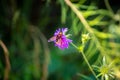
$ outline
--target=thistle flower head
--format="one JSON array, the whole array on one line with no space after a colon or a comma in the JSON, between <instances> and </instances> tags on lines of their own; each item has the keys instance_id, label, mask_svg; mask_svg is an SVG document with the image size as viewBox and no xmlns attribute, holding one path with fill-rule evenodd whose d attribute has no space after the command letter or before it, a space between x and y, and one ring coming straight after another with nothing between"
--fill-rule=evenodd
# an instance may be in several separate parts
<instances>
[{"instance_id":1,"label":"thistle flower head","mask_svg":"<svg viewBox=\"0 0 120 80\"><path fill-rule=\"evenodd\" d=\"M63 50L64 49L69 47L69 43L73 41L69 39L68 40L67 35L65 35L68 30L68 28L60 28L56 30L53 37L52 37L47 41L50 42L52 41L56 44L54 45Z\"/></svg>"}]
</instances>

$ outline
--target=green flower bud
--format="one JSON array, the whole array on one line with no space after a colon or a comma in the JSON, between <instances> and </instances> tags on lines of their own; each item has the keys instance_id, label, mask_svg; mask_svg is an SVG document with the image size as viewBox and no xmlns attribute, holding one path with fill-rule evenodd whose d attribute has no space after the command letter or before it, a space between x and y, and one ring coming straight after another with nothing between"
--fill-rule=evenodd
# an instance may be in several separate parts
<instances>
[{"instance_id":1,"label":"green flower bud","mask_svg":"<svg viewBox=\"0 0 120 80\"><path fill-rule=\"evenodd\" d=\"M85 44L90 38L89 33L85 34L82 34L82 44Z\"/></svg>"}]
</instances>

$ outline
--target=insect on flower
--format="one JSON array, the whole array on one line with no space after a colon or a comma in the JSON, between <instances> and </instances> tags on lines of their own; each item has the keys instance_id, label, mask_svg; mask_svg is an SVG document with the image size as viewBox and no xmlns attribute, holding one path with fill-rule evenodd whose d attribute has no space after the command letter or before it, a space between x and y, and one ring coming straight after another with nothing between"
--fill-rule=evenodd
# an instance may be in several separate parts
<instances>
[{"instance_id":1,"label":"insect on flower","mask_svg":"<svg viewBox=\"0 0 120 80\"><path fill-rule=\"evenodd\" d=\"M54 34L54 36L49 39L48 42L52 42L52 41L56 44L54 45L61 49L68 48L69 47L69 43L73 41L69 39L68 39L65 34L68 30L68 28L64 28L60 29L60 28L57 30L56 31Z\"/></svg>"}]
</instances>

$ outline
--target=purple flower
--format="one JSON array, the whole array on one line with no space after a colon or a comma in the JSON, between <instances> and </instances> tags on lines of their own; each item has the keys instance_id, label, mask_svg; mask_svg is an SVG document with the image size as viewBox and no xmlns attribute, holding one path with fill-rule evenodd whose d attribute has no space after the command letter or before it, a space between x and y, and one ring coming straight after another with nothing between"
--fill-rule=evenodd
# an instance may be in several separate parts
<instances>
[{"instance_id":1,"label":"purple flower","mask_svg":"<svg viewBox=\"0 0 120 80\"><path fill-rule=\"evenodd\" d=\"M68 30L68 28L64 28L60 29L61 28L57 29L55 33L54 32L54 36L49 39L48 42L54 41L53 42L56 44L54 45L63 50L64 49L69 47L69 43L73 41L69 39L68 39L65 34Z\"/></svg>"}]
</instances>

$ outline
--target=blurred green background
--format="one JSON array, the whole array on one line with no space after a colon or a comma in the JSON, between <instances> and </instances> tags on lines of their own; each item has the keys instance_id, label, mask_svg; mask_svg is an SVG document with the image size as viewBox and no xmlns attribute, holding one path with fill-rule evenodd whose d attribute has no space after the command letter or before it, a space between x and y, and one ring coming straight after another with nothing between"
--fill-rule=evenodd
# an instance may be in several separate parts
<instances>
[{"instance_id":1,"label":"blurred green background","mask_svg":"<svg viewBox=\"0 0 120 80\"><path fill-rule=\"evenodd\" d=\"M73 35L70 38L76 46L81 46L81 35L84 33L89 33L80 20L78 16L76 16L76 12L71 9L67 3L63 0L0 0L0 39L5 46L8 50L9 58L8 62L10 62L10 71L6 61L6 53L1 43L0 46L0 80L95 80L94 76L89 69L82 56L71 44L68 49L61 50L54 46L54 43L48 43L47 40L52 37L56 29L66 27L69 29L68 33ZM120 80L120 7L119 0L70 0L74 7L80 12L81 12L84 17L88 23L95 36L98 40L98 43L96 43L96 40L91 38L87 43L84 50L86 56L91 65L101 66L103 56L106 56L107 61L109 65L112 61L116 62L112 66L115 78L110 80ZM5 74L6 66L8 67L8 70ZM99 74L99 72L95 71L96 74ZM100 44L102 48L98 48ZM4 77L8 75L8 78Z\"/></svg>"}]
</instances>

